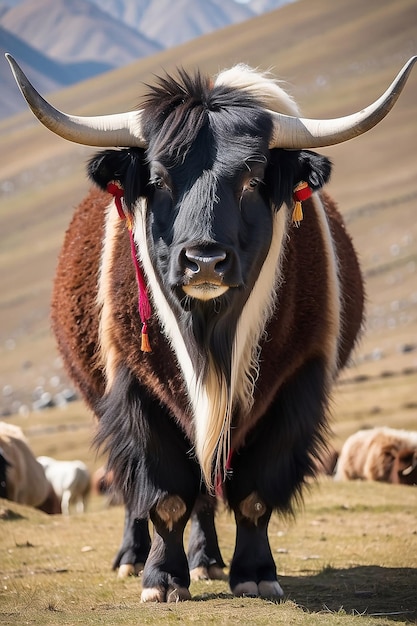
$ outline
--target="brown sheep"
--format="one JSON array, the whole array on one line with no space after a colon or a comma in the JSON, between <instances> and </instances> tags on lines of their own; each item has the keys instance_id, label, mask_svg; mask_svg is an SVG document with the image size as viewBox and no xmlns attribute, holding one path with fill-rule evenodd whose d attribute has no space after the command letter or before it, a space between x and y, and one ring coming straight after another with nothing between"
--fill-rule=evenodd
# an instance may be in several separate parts
<instances>
[{"instance_id":1,"label":"brown sheep","mask_svg":"<svg viewBox=\"0 0 417 626\"><path fill-rule=\"evenodd\" d=\"M58 514L62 512L59 500L45 474L43 467L36 459L22 431L19 427L0 421L0 444L3 457L7 463L6 472L6 487L7 499L21 504L33 506L49 514Z\"/></svg>"},{"instance_id":2,"label":"brown sheep","mask_svg":"<svg viewBox=\"0 0 417 626\"><path fill-rule=\"evenodd\" d=\"M396 429L385 427L370 428L358 431L347 439L342 448L336 468L335 480L347 480L358 479L397 483L412 484L416 483L417 447L417 432Z\"/></svg>"}]
</instances>

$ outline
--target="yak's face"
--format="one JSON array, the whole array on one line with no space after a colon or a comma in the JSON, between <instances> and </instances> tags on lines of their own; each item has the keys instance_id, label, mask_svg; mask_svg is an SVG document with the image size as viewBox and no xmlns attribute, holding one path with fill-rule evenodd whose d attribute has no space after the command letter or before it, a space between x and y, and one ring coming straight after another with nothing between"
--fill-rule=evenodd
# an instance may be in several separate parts
<instances>
[{"instance_id":1,"label":"yak's face","mask_svg":"<svg viewBox=\"0 0 417 626\"><path fill-rule=\"evenodd\" d=\"M251 290L270 246L272 227L272 211L264 181L268 159L267 140L257 137L235 137L232 133L217 138L208 128L203 128L185 158L173 163L162 157L150 160L148 210L150 256L166 295L184 309L228 307L238 299L241 305Z\"/></svg>"},{"instance_id":2,"label":"yak's face","mask_svg":"<svg viewBox=\"0 0 417 626\"><path fill-rule=\"evenodd\" d=\"M274 216L284 202L291 207L293 187L301 180L306 180L316 190L328 179L330 168L328 160L312 152L268 150L269 124L268 116L257 114L258 125L249 124L243 133L241 119L235 129L229 120L229 127L220 131L207 125L200 129L191 146L181 156L158 149L158 143L151 140L147 153L138 149L103 152L90 162L90 175L103 187L111 180L118 180L124 188L128 211L135 215L137 203L145 202L146 246L159 283L171 305L178 310L188 311L205 310L228 314L242 308L257 279L271 244Z\"/></svg>"},{"instance_id":3,"label":"yak's face","mask_svg":"<svg viewBox=\"0 0 417 626\"><path fill-rule=\"evenodd\" d=\"M101 152L90 163L90 176L104 188L110 180L116 180L124 187L126 206L134 221L139 254L147 258L164 299L178 320L183 320L183 334L191 328L193 338L201 348L213 349L213 342L231 347L234 340L235 330L243 309L257 282L270 249L275 217L282 206L291 207L293 187L301 180L306 180L313 189L318 189L330 176L330 163L325 157L306 151L268 150L270 121L266 112L241 110L239 116L229 115L227 124L217 125L206 122L192 136L192 142L177 150L174 138L162 142L160 133L151 134L148 151L133 149ZM273 289L274 275L267 279L267 290ZM150 284L150 290L155 297L155 289ZM269 272L275 272L275 262ZM266 302L270 294L263 294Z\"/></svg>"},{"instance_id":4,"label":"yak's face","mask_svg":"<svg viewBox=\"0 0 417 626\"><path fill-rule=\"evenodd\" d=\"M293 188L301 179L306 180L314 190L318 188L329 178L330 166L328 160L312 152L302 151L268 150L268 118L257 115L263 121L254 130L249 124L244 135L230 127L224 132L215 132L209 127L202 128L186 153L179 158L163 153L153 157L153 141L146 155L142 150L105 151L90 162L90 175L104 187L109 180L117 180L124 186L128 210L134 214L137 201L141 198L146 200L147 245L154 268L167 299L187 310L200 306L229 307L234 300L240 300L241 306L251 291L268 252L271 241L273 214L285 203L291 206Z\"/></svg>"},{"instance_id":5,"label":"yak's face","mask_svg":"<svg viewBox=\"0 0 417 626\"><path fill-rule=\"evenodd\" d=\"M244 91L223 86L213 86L198 76L191 79L185 75L183 85L170 79L154 90L144 107L141 120L148 146L146 150L141 149L107 150L90 161L89 172L94 181L105 189L109 181L117 181L123 186L126 207L133 220L135 238L148 281L148 286L164 328L171 332L173 322L180 325L180 332L192 350L196 344L200 353L202 348L212 354L215 361L224 361L220 368L227 370L238 324L250 298L258 301L249 314L254 336L263 330L252 319L263 319L274 298L275 273L280 261L283 235L288 220L283 205L291 209L293 189L302 179L316 190L328 180L331 165L326 158L309 151L269 149L272 121L270 113ZM278 227L276 217L280 211L283 216ZM271 245L275 250L271 259Z\"/></svg>"}]
</instances>

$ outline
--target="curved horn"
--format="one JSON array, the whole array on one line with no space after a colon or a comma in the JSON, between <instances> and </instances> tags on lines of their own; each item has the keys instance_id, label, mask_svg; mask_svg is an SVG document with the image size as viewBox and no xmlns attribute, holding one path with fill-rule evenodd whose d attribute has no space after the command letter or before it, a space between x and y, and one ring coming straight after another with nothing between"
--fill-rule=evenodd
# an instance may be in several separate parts
<instances>
[{"instance_id":1,"label":"curved horn","mask_svg":"<svg viewBox=\"0 0 417 626\"><path fill-rule=\"evenodd\" d=\"M412 461L410 465L408 467L401 471L401 475L406 476L410 475L417 467L417 452L414 452Z\"/></svg>"},{"instance_id":2,"label":"curved horn","mask_svg":"<svg viewBox=\"0 0 417 626\"><path fill-rule=\"evenodd\" d=\"M347 141L368 131L380 122L388 113L394 105L406 82L413 66L417 60L417 56L413 56L404 66L385 93L371 105L354 114L339 118L324 120L317 120L287 116L271 111L274 127L273 133L270 142L270 147L292 149L324 147Z\"/></svg>"},{"instance_id":3,"label":"curved horn","mask_svg":"<svg viewBox=\"0 0 417 626\"><path fill-rule=\"evenodd\" d=\"M91 117L75 116L69 115L56 109L45 100L31 84L15 60L10 54L5 54L11 68L12 72L22 94L32 111L42 124L56 134L68 140L85 145L104 147L109 146L124 147L147 147L141 131L141 111L134 111L118 114Z\"/></svg>"}]
</instances>

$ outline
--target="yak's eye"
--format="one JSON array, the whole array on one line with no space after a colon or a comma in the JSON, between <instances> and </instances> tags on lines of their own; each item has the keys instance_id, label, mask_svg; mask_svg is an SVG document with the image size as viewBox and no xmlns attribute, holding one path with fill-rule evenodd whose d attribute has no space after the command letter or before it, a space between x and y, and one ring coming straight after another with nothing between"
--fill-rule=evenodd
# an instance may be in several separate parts
<instances>
[{"instance_id":1,"label":"yak's eye","mask_svg":"<svg viewBox=\"0 0 417 626\"><path fill-rule=\"evenodd\" d=\"M159 176L157 176L150 181L153 186L157 189L164 189L167 187L163 178Z\"/></svg>"},{"instance_id":2,"label":"yak's eye","mask_svg":"<svg viewBox=\"0 0 417 626\"><path fill-rule=\"evenodd\" d=\"M253 176L244 186L244 191L254 191L259 185L262 181L260 178L254 177Z\"/></svg>"}]
</instances>

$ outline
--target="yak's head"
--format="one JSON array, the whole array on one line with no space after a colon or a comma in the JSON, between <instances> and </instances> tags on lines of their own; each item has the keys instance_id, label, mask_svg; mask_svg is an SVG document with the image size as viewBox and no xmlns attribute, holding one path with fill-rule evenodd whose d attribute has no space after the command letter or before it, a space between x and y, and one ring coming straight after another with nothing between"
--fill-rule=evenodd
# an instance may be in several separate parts
<instances>
[{"instance_id":1,"label":"yak's head","mask_svg":"<svg viewBox=\"0 0 417 626\"><path fill-rule=\"evenodd\" d=\"M303 180L315 191L326 182L330 174L330 162L323 156L304 150L286 150L269 147L273 126L271 117L258 100L243 90L220 83L212 85L198 75L193 79L182 73L180 82L167 78L148 98L142 111L142 126L148 149L109 150L95 156L90 162L89 173L93 180L105 190L110 181L117 181L124 190L126 206L134 224L135 236L152 292L160 288L168 305L182 325L182 336L191 330L190 346L197 344L196 359L208 349L217 361L230 355L237 322L248 299L258 281L273 240L277 213L283 204L291 208L293 191L296 184ZM264 280L267 298L273 289L276 261ZM281 96L281 108L294 109L296 105L276 86L276 99ZM286 214L279 221L281 232L285 228ZM259 298L259 317L265 303ZM226 355L215 354L220 348ZM240 78L246 69L240 68Z\"/></svg>"},{"instance_id":2,"label":"yak's head","mask_svg":"<svg viewBox=\"0 0 417 626\"><path fill-rule=\"evenodd\" d=\"M404 448L397 451L394 457L390 479L390 482L412 485L417 485L417 450L414 448Z\"/></svg>"},{"instance_id":3,"label":"yak's head","mask_svg":"<svg viewBox=\"0 0 417 626\"><path fill-rule=\"evenodd\" d=\"M16 78L33 111L46 126L67 139L88 145L125 147L118 150L107 150L92 159L89 166L90 177L104 189L109 182L118 182L124 189L125 206L132 220L136 245L154 307L183 372L195 418L196 449L206 480L210 485L217 469L225 466L234 411L249 409L258 365L259 342L273 308L294 186L304 180L313 191L319 189L329 178L330 164L327 159L306 149L332 145L359 135L376 125L393 106L417 57L405 66L383 97L358 113L335 120L312 120L300 118L293 100L269 77L241 65L221 73L213 83L197 74L194 78L181 71L177 80L168 77L160 80L139 111L95 118L82 118L61 113L46 103L32 87L15 62L9 58Z\"/></svg>"}]
</instances>

